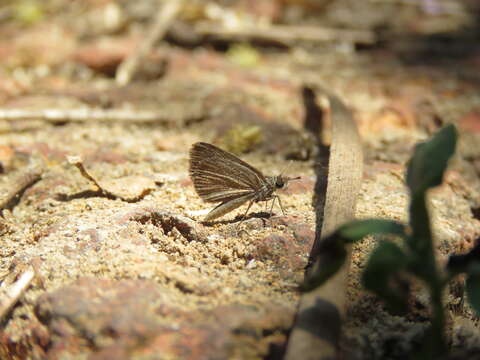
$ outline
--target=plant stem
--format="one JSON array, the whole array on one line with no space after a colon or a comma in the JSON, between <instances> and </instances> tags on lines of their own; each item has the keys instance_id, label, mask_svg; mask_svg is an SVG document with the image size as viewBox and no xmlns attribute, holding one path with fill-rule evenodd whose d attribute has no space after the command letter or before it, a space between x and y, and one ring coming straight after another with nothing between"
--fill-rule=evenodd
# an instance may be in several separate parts
<instances>
[{"instance_id":1,"label":"plant stem","mask_svg":"<svg viewBox=\"0 0 480 360\"><path fill-rule=\"evenodd\" d=\"M418 276L424 280L429 289L432 310L431 327L426 335L426 341L424 345L423 352L424 358L436 359L446 354L447 348L444 334L445 324L445 317L442 296L444 286L436 265L435 255L431 230L430 220L426 203L426 195L423 191L422 193L412 194L412 201L410 207L410 211L411 217L410 222L413 232L412 240L410 244L411 248L418 255L417 264L413 270Z\"/></svg>"},{"instance_id":2,"label":"plant stem","mask_svg":"<svg viewBox=\"0 0 480 360\"><path fill-rule=\"evenodd\" d=\"M436 282L430 286L430 291L432 311L431 327L428 342L429 353L432 357L432 359L436 359L446 354L447 350L444 331L445 327L445 316L442 297L442 288L440 282Z\"/></svg>"}]
</instances>

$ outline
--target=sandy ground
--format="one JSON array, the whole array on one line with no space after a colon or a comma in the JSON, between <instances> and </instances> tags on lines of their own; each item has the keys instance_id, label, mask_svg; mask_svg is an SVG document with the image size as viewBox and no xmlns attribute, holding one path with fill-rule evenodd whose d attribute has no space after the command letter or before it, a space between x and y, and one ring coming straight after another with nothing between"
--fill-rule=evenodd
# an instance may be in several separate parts
<instances>
[{"instance_id":1,"label":"sandy ground","mask_svg":"<svg viewBox=\"0 0 480 360\"><path fill-rule=\"evenodd\" d=\"M42 175L0 219L0 272L7 283L30 266L35 269L35 280L3 323L0 339L1 358L62 359L236 359L280 359L300 294L297 289L314 239L315 219L312 204L315 164L311 157L299 160L300 155L314 150L303 127L305 112L301 96L302 83L318 84L339 95L353 111L364 142L365 156L364 178L357 207L357 218L379 217L407 221L408 193L404 183L405 165L416 143L427 138L443 124L453 122L459 126L461 139L456 156L447 173L444 185L431 192L430 203L439 262L443 265L450 254L469 250L480 235L480 101L478 81L468 75L474 72L466 63L431 66L405 64L394 55L382 53L309 53L299 50L266 54L255 68L239 67L212 50L186 51L164 45L159 52L169 58L168 74L156 81L135 83L119 90L110 78L88 79L66 87L58 84L59 79L45 79L35 89L1 101L4 108L37 109L47 107L71 108L86 104L109 108L162 111L162 121L145 123L97 122L0 121L0 159L3 169L0 179L0 199L17 183L31 163L41 167ZM271 219L263 204L254 205L240 232L236 229L243 207L206 226L201 220L214 205L204 203L195 192L188 174L188 151L193 142L203 141L226 145L230 131L239 125L258 131L260 140L242 158L268 175L279 174L288 164L287 158L296 158L288 168L288 174L302 178L279 193L286 212L285 216L277 206ZM349 301L343 348L349 359L402 359L428 324L428 302L420 284L416 284L410 316L403 318L388 315L380 302L361 288L359 275L378 239L369 238L354 247L348 296ZM479 322L458 288L453 286L445 296L450 322L452 348L473 354L480 353ZM80 155L88 172L115 196L103 196L67 158Z\"/></svg>"}]
</instances>

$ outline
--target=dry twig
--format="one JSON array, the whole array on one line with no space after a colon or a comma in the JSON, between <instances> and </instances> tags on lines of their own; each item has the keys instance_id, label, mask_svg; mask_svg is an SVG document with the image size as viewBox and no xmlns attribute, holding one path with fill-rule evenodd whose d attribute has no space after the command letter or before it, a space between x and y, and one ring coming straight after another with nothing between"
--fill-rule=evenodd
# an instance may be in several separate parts
<instances>
[{"instance_id":1,"label":"dry twig","mask_svg":"<svg viewBox=\"0 0 480 360\"><path fill-rule=\"evenodd\" d=\"M118 197L116 195L105 189L97 182L93 176L91 176L85 168L83 164L83 162L80 156L69 156L67 159L68 162L78 168L82 176L91 182L96 186L98 190L95 194L99 196L105 197L113 199L115 199Z\"/></svg>"},{"instance_id":2,"label":"dry twig","mask_svg":"<svg viewBox=\"0 0 480 360\"><path fill-rule=\"evenodd\" d=\"M132 78L140 62L151 50L156 42L163 38L172 22L175 18L181 8L182 2L181 0L170 0L165 2L165 4L162 9L158 12L157 16L147 38L139 45L138 50L126 59L119 67L116 74L116 80L117 84L122 86L128 84Z\"/></svg>"},{"instance_id":3,"label":"dry twig","mask_svg":"<svg viewBox=\"0 0 480 360\"><path fill-rule=\"evenodd\" d=\"M6 315L13 307L31 283L35 276L35 271L30 267L22 274L21 274L17 281L4 291L2 288L0 299L0 320L2 320Z\"/></svg>"},{"instance_id":4,"label":"dry twig","mask_svg":"<svg viewBox=\"0 0 480 360\"><path fill-rule=\"evenodd\" d=\"M0 197L0 211L6 209L12 209L19 201L22 195L26 189L34 184L41 179L42 174L43 170L40 166L36 165L28 168L20 173L11 184L11 188L4 195Z\"/></svg>"},{"instance_id":5,"label":"dry twig","mask_svg":"<svg viewBox=\"0 0 480 360\"><path fill-rule=\"evenodd\" d=\"M107 181L103 183L103 186L85 169L81 157L77 156L69 156L67 159L69 163L78 168L82 176L95 185L97 189L96 191L86 191L76 194L64 197L64 199L72 199L82 197L89 197L94 196L103 197L114 200L116 199L120 199L127 202L136 202L142 199L156 188L157 183L153 180L149 178L140 176L131 176L112 181Z\"/></svg>"},{"instance_id":6,"label":"dry twig","mask_svg":"<svg viewBox=\"0 0 480 360\"><path fill-rule=\"evenodd\" d=\"M99 190L104 193L107 194L108 192L102 188L96 180L88 173L83 164L83 162L80 156L69 156L67 159L68 162L78 168L82 176L93 183L98 189Z\"/></svg>"},{"instance_id":7,"label":"dry twig","mask_svg":"<svg viewBox=\"0 0 480 360\"><path fill-rule=\"evenodd\" d=\"M121 110L109 110L86 108L81 108L77 109L45 109L35 110L13 109L0 109L0 120L42 120L54 123L65 122L109 121L145 123L146 122L171 122L170 118L167 113L163 112L151 111Z\"/></svg>"},{"instance_id":8,"label":"dry twig","mask_svg":"<svg viewBox=\"0 0 480 360\"><path fill-rule=\"evenodd\" d=\"M366 44L373 44L376 40L375 34L367 30L349 30L329 28L325 28L314 26L273 25L266 27L254 27L250 26L230 28L222 27L213 24L202 23L195 25L195 31L202 35L210 35L225 39L245 40L252 39L272 41L286 45L291 45L299 41L311 41L316 42L337 41Z\"/></svg>"}]
</instances>

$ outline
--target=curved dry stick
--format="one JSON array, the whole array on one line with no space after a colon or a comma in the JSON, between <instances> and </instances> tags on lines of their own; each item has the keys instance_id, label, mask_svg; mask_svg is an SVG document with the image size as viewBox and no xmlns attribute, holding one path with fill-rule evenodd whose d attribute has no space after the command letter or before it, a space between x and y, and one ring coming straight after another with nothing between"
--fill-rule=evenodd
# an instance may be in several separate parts
<instances>
[{"instance_id":1,"label":"curved dry stick","mask_svg":"<svg viewBox=\"0 0 480 360\"><path fill-rule=\"evenodd\" d=\"M5 195L0 194L0 218L2 215L2 210L7 209L11 210L19 201L26 189L33 185L41 179L43 172L42 166L33 165L25 169L11 182L11 187Z\"/></svg>"},{"instance_id":2,"label":"curved dry stick","mask_svg":"<svg viewBox=\"0 0 480 360\"><path fill-rule=\"evenodd\" d=\"M324 187L325 181L317 176L316 196L317 200L316 212L317 220L316 239L311 253L310 260L315 262L315 266L321 266L325 262L330 261L332 254L319 247L323 239L340 225L354 218L357 195L360 188L363 168L363 156L361 144L356 125L350 112L340 99L325 92L330 102L330 112L332 121L330 153L328 163L328 176L324 206L322 198L324 194L318 191ZM347 280L351 252L349 248L346 262L340 271L324 285L302 296L294 326L291 333L285 357L287 360L300 359L333 359L339 357L338 351L341 329L341 323L345 308Z\"/></svg>"}]
</instances>

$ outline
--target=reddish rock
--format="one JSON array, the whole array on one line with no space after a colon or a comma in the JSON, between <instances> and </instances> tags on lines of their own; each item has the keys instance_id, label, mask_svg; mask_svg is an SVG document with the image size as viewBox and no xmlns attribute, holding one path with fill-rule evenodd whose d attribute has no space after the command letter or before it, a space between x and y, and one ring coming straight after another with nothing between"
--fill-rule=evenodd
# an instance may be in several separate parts
<instances>
[{"instance_id":1,"label":"reddish rock","mask_svg":"<svg viewBox=\"0 0 480 360\"><path fill-rule=\"evenodd\" d=\"M59 351L64 348L67 352L75 351L76 347L86 342L100 349L113 341L119 341L127 347L133 347L142 343L145 339L153 336L165 327L161 320L154 316L156 307L169 296L172 290L167 289L149 281L135 280L126 280L120 281L85 278L77 281L71 285L41 296L38 300L35 309L36 315L56 337L52 342L52 351Z\"/></svg>"},{"instance_id":2,"label":"reddish rock","mask_svg":"<svg viewBox=\"0 0 480 360\"><path fill-rule=\"evenodd\" d=\"M40 154L43 158L48 160L49 162L53 162L60 163L64 161L67 152L61 149L51 147L50 145L44 142L35 142L37 143L30 144L23 146L19 147L16 149L18 152L30 155Z\"/></svg>"},{"instance_id":3,"label":"reddish rock","mask_svg":"<svg viewBox=\"0 0 480 360\"><path fill-rule=\"evenodd\" d=\"M123 280L119 281L84 278L49 294L42 295L38 300L35 309L36 315L48 330L48 334L42 334L38 342L43 344L48 343L46 358L59 358L77 355L83 355L95 360L110 359L150 358L161 354L162 358L195 359L258 358L267 355L271 340L266 334L277 334L273 339L277 342L286 340L285 334L293 319L293 311L282 307L270 306L255 307L242 305L224 306L208 311L187 312L171 305L177 301L175 291L149 281L133 280Z\"/></svg>"},{"instance_id":4,"label":"reddish rock","mask_svg":"<svg viewBox=\"0 0 480 360\"><path fill-rule=\"evenodd\" d=\"M284 216L272 216L272 217L268 219L269 225L273 227L280 225L282 225L290 228L297 224L298 224L298 217L291 216L287 215L282 215Z\"/></svg>"},{"instance_id":5,"label":"reddish rock","mask_svg":"<svg viewBox=\"0 0 480 360\"><path fill-rule=\"evenodd\" d=\"M170 76L188 76L198 77L202 71L224 71L226 64L224 57L220 56L214 51L205 50L194 54L181 50L169 49L168 56L168 71Z\"/></svg>"},{"instance_id":6,"label":"reddish rock","mask_svg":"<svg viewBox=\"0 0 480 360\"><path fill-rule=\"evenodd\" d=\"M393 95L391 100L369 123L369 133L381 133L387 131L423 129L430 134L436 132L441 125L441 120L433 104L431 91L429 86L415 85L408 85L399 90L397 94Z\"/></svg>"},{"instance_id":7,"label":"reddish rock","mask_svg":"<svg viewBox=\"0 0 480 360\"><path fill-rule=\"evenodd\" d=\"M45 349L50 345L51 341L50 333L48 331L45 327L39 324L38 325L34 325L31 330L32 342L33 344L37 344L42 350Z\"/></svg>"},{"instance_id":8,"label":"reddish rock","mask_svg":"<svg viewBox=\"0 0 480 360\"><path fill-rule=\"evenodd\" d=\"M131 40L117 40L113 38L108 38L107 40L103 39L88 45L81 47L72 54L72 59L77 62L87 66L95 71L107 74L108 75L113 76L118 66L128 55L135 48L135 43Z\"/></svg>"},{"instance_id":9,"label":"reddish rock","mask_svg":"<svg viewBox=\"0 0 480 360\"><path fill-rule=\"evenodd\" d=\"M189 360L204 359L229 359L233 358L240 359L262 358L268 353L270 345L273 340L281 343L286 341L286 330L291 326L294 314L291 310L281 307L271 306L261 309L255 307L242 305L232 305L228 306L219 306L211 311L186 314L183 325L179 327L177 331L168 331L160 334L145 348L135 354L137 356L143 355L164 354L165 358L169 357ZM269 336L264 336L267 334L277 334L273 339Z\"/></svg>"},{"instance_id":10,"label":"reddish rock","mask_svg":"<svg viewBox=\"0 0 480 360\"><path fill-rule=\"evenodd\" d=\"M68 178L64 176L64 172L54 170L50 171L45 171L42 175L42 179L32 186L26 189L22 198L29 200L29 204L35 207L36 211L48 213L48 212L51 207L51 199L58 195L59 188L69 184L68 182ZM41 230L35 230L35 238L43 237L58 230L58 226L52 226L45 228L42 227Z\"/></svg>"},{"instance_id":11,"label":"reddish rock","mask_svg":"<svg viewBox=\"0 0 480 360\"><path fill-rule=\"evenodd\" d=\"M313 244L315 237L315 231L308 225L304 223L298 223L295 217L289 216L278 216L268 220L271 226L276 226L281 225L286 226L287 230L293 231L293 234L291 235L285 231L283 235L277 234L272 234L256 242L255 246L256 250L252 255L255 259L263 261L272 261L278 268L289 271L297 271L303 269L306 264L307 258Z\"/></svg>"},{"instance_id":12,"label":"reddish rock","mask_svg":"<svg viewBox=\"0 0 480 360\"><path fill-rule=\"evenodd\" d=\"M284 236L276 234L271 234L259 241L256 247L257 252L255 255L255 257L261 260L271 260L280 258L289 251L291 246L292 246L293 238L288 238Z\"/></svg>"},{"instance_id":13,"label":"reddish rock","mask_svg":"<svg viewBox=\"0 0 480 360\"><path fill-rule=\"evenodd\" d=\"M13 161L14 155L14 151L12 147L3 145L0 145L0 174L6 171L10 168Z\"/></svg>"},{"instance_id":14,"label":"reddish rock","mask_svg":"<svg viewBox=\"0 0 480 360\"><path fill-rule=\"evenodd\" d=\"M297 271L302 269L306 264L306 257L295 243L293 238L289 236L287 237L275 234L272 234L259 241L256 245L256 253L253 254L254 258L264 261L271 261L280 269L288 271Z\"/></svg>"},{"instance_id":15,"label":"reddish rock","mask_svg":"<svg viewBox=\"0 0 480 360\"><path fill-rule=\"evenodd\" d=\"M92 152L83 156L85 164L92 163L100 162L104 162L112 164L122 164L128 162L129 160L125 154L119 153L114 150L110 150L106 148L100 148L92 150Z\"/></svg>"},{"instance_id":16,"label":"reddish rock","mask_svg":"<svg viewBox=\"0 0 480 360\"><path fill-rule=\"evenodd\" d=\"M280 194L285 194L289 195L294 194L302 194L311 192L314 190L315 182L314 178L303 176L302 176L297 180L293 180L288 183L288 185L285 190L279 191ZM293 177L296 175L294 174L289 174L289 176Z\"/></svg>"},{"instance_id":17,"label":"reddish rock","mask_svg":"<svg viewBox=\"0 0 480 360\"><path fill-rule=\"evenodd\" d=\"M51 339L50 334L47 329L36 320L32 320L32 322L23 329L25 336L21 337L15 336L13 337L4 331L0 331L0 359L47 359L46 350L50 345Z\"/></svg>"},{"instance_id":18,"label":"reddish rock","mask_svg":"<svg viewBox=\"0 0 480 360\"><path fill-rule=\"evenodd\" d=\"M303 247L303 250L308 252L311 248L313 245L315 238L315 231L311 229L310 225L304 224L299 224L294 227L294 237L298 244Z\"/></svg>"},{"instance_id":19,"label":"reddish rock","mask_svg":"<svg viewBox=\"0 0 480 360\"><path fill-rule=\"evenodd\" d=\"M414 113L410 108L401 103L392 104L383 108L380 112L371 123L371 130L378 133L379 132L393 128L413 128L415 123Z\"/></svg>"},{"instance_id":20,"label":"reddish rock","mask_svg":"<svg viewBox=\"0 0 480 360\"><path fill-rule=\"evenodd\" d=\"M466 132L474 133L479 134L480 132L480 109L477 108L467 114L461 118L459 119L458 124L461 129Z\"/></svg>"},{"instance_id":21,"label":"reddish rock","mask_svg":"<svg viewBox=\"0 0 480 360\"><path fill-rule=\"evenodd\" d=\"M268 212L261 212L254 216L253 216L242 223L245 227L246 230L260 230L266 227L276 228L283 227L281 226L293 229L293 228L298 222L298 217L292 216L274 216L270 217ZM235 228L238 225L233 224Z\"/></svg>"}]
</instances>

